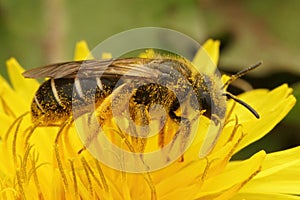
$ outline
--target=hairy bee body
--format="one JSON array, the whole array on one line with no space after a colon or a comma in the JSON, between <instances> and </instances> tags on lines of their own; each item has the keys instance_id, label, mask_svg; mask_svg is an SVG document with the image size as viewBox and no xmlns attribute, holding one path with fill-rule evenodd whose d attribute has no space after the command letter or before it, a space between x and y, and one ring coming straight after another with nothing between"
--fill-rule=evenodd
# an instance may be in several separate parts
<instances>
[{"instance_id":1,"label":"hairy bee body","mask_svg":"<svg viewBox=\"0 0 300 200\"><path fill-rule=\"evenodd\" d=\"M180 104L188 100L191 106L197 110L205 110L205 115L210 118L211 110L211 106L215 106L221 102L221 96L212 95L212 88L215 88L214 83L209 76L199 73L194 73L191 65L183 60L177 59L154 59L130 58L117 60L106 63L106 61L79 61L56 64L30 70L25 72L24 76L33 78L48 77L50 78L42 84L36 93L31 106L32 118L34 122L40 120L41 125L58 124L65 120L73 114L72 109L76 108L76 115L81 115L99 106L105 98L114 93L119 87L123 88L121 93L115 95L115 101L119 100L120 105L122 104L124 93L131 96L129 102L129 109L131 117L134 121L140 121L141 125L145 125L149 123L149 119L138 120L137 118L141 116L147 116L151 106L158 104L164 107L165 111L172 119L178 123L182 118L175 113L180 108ZM218 113L224 113L225 106L221 105L222 109ZM194 93L194 98L188 98ZM221 118L224 116L217 116Z\"/></svg>"}]
</instances>

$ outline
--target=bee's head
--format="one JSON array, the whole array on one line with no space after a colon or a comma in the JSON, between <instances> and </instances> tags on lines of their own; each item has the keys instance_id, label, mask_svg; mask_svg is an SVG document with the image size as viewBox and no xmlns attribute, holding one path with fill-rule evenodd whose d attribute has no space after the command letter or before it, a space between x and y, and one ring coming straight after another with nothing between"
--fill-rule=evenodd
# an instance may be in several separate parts
<instances>
[{"instance_id":1,"label":"bee's head","mask_svg":"<svg viewBox=\"0 0 300 200\"><path fill-rule=\"evenodd\" d=\"M204 75L200 75L195 78L194 87L194 89L197 99L195 103L197 103L197 107L194 107L200 110L199 111L203 113L203 115L210 119L212 119L215 123L216 124L220 122L220 119L223 119L225 115L226 107L226 99L223 95L222 96L223 92L220 88L220 84L216 78L211 76Z\"/></svg>"},{"instance_id":2,"label":"bee's head","mask_svg":"<svg viewBox=\"0 0 300 200\"><path fill-rule=\"evenodd\" d=\"M243 76L250 71L258 67L262 63L259 62L231 76L228 81L223 84L220 80L220 78L214 75L210 75L198 74L194 77L194 82L193 87L197 97L197 102L199 106L199 111L204 111L203 115L213 120L215 124L224 118L226 110L226 98L232 99L236 102L243 106L247 109L258 119L260 118L259 114L248 104L232 94L226 91L227 86L235 80Z\"/></svg>"}]
</instances>

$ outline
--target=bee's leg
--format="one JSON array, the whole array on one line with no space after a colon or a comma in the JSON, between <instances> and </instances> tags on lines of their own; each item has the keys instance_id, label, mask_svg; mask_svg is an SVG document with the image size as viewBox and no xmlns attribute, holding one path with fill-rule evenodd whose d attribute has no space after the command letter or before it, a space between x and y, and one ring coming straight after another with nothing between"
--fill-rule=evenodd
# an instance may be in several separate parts
<instances>
[{"instance_id":1,"label":"bee's leg","mask_svg":"<svg viewBox=\"0 0 300 200\"><path fill-rule=\"evenodd\" d=\"M76 153L80 154L89 147L91 143L95 140L101 130L101 124L103 124L104 119L101 117L99 117L95 116L95 113L89 113L87 117L87 120L85 120L85 126L90 128L86 129L89 130L87 135L86 140L84 143L84 146Z\"/></svg>"},{"instance_id":2,"label":"bee's leg","mask_svg":"<svg viewBox=\"0 0 300 200\"><path fill-rule=\"evenodd\" d=\"M170 108L169 115L172 120L177 124L179 125L179 129L178 130L175 134L172 140L171 146L170 150L172 150L175 144L179 142L179 151L182 152L181 161L183 161L183 153L185 150L189 139L191 128L191 124L190 120L186 118L181 116L177 116L175 112L179 109L180 105L180 104L176 99L172 104ZM176 148L175 151L178 151Z\"/></svg>"},{"instance_id":3,"label":"bee's leg","mask_svg":"<svg viewBox=\"0 0 300 200\"><path fill-rule=\"evenodd\" d=\"M167 127L168 125L167 124L163 124L163 122L160 122L160 126L158 127L163 127L158 134L158 145L161 149L162 148L165 146L165 139L166 141L165 133L169 132L168 131L168 127Z\"/></svg>"},{"instance_id":4,"label":"bee's leg","mask_svg":"<svg viewBox=\"0 0 300 200\"><path fill-rule=\"evenodd\" d=\"M139 153L140 159L146 168L150 169L146 162L145 164L144 153L147 142L147 138L149 135L150 130L149 127L150 119L150 115L148 109L149 106L145 106L144 104L132 104L129 111L131 116L132 120L130 120L129 129L131 136L132 145L134 148L135 153Z\"/></svg>"},{"instance_id":5,"label":"bee's leg","mask_svg":"<svg viewBox=\"0 0 300 200\"><path fill-rule=\"evenodd\" d=\"M181 161L183 161L183 154L185 150L189 139L191 128L191 123L189 119L183 117L177 116L174 112L170 112L170 116L172 120L180 126L180 127L173 137L170 150L172 150L176 142L179 142L179 150L182 154L180 160ZM178 151L177 149L174 150Z\"/></svg>"},{"instance_id":6,"label":"bee's leg","mask_svg":"<svg viewBox=\"0 0 300 200\"><path fill-rule=\"evenodd\" d=\"M129 128L132 140L133 145L136 149L137 152L143 153L147 142L147 138L149 134L149 127L150 119L149 112L146 106L142 104L138 104L136 105L131 107L130 112L133 119L133 121L129 126Z\"/></svg>"},{"instance_id":7,"label":"bee's leg","mask_svg":"<svg viewBox=\"0 0 300 200\"><path fill-rule=\"evenodd\" d=\"M163 129L159 132L158 139L158 146L162 148L165 146L165 142L170 140L167 140L170 138L168 132L168 130L169 128L167 123L163 125ZM180 106L179 102L175 100L176 101L172 101L171 104L169 112L169 116L173 122L174 120L174 122L179 125L181 120L181 118L177 116L176 116L175 112Z\"/></svg>"}]
</instances>

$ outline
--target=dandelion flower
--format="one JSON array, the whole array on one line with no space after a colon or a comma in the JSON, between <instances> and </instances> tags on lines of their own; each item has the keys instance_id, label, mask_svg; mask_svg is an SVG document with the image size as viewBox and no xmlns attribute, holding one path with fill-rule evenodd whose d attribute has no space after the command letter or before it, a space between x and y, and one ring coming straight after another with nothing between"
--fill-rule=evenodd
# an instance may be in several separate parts
<instances>
[{"instance_id":1,"label":"dandelion flower","mask_svg":"<svg viewBox=\"0 0 300 200\"><path fill-rule=\"evenodd\" d=\"M31 122L30 113L30 105L35 92L40 85L37 81L30 79L24 79L21 74L25 70L12 58L7 61L7 65L11 86L4 78L0 76L0 120L1 124L0 137L0 154L1 158L0 173L0 199L144 199L276 199L300 199L300 147L293 148L283 151L267 154L263 150L258 152L248 159L241 161L231 161L231 157L237 152L266 135L270 130L284 118L291 109L296 101L292 94L292 90L285 84L270 91L265 89L258 89L243 93L239 98L248 103L260 114L260 119L256 119L244 108L231 100L227 102L227 112L223 129L212 151L203 158L199 158L199 151L204 137L201 132L210 121L203 116L202 122L206 120L208 122L198 126L197 135L190 147L184 154L184 160L172 164L155 172L135 173L129 173L116 170L106 166L97 160L87 151L77 154L83 145L77 133L73 123L67 121L59 127L37 127ZM210 40L204 44L204 48L216 64L218 60L219 50L219 42ZM85 42L78 42L75 54L75 60L84 59L90 54ZM206 66L206 70L211 71L210 62L203 57L204 50L200 50L193 61L196 66Z\"/></svg>"}]
</instances>

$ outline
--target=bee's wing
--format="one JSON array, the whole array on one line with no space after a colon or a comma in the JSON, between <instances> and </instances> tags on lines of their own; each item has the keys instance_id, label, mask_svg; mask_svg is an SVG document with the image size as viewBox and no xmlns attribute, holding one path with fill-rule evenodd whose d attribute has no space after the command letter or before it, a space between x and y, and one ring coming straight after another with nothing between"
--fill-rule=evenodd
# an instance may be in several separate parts
<instances>
[{"instance_id":1,"label":"bee's wing","mask_svg":"<svg viewBox=\"0 0 300 200\"><path fill-rule=\"evenodd\" d=\"M73 61L69 62L57 63L45 66L35 68L28 70L23 73L23 76L26 78L61 78L77 72L78 72L79 69L83 61Z\"/></svg>"},{"instance_id":2,"label":"bee's wing","mask_svg":"<svg viewBox=\"0 0 300 200\"><path fill-rule=\"evenodd\" d=\"M152 79L157 78L164 74L157 69L155 69L150 67L150 63L155 61L155 60L135 58L129 59L107 60L95 60L75 61L53 64L37 68L31 69L23 73L23 76L27 78L52 78L56 79L61 78L73 78L77 77L81 78L98 77L114 77L121 76L139 78L148 78Z\"/></svg>"}]
</instances>

